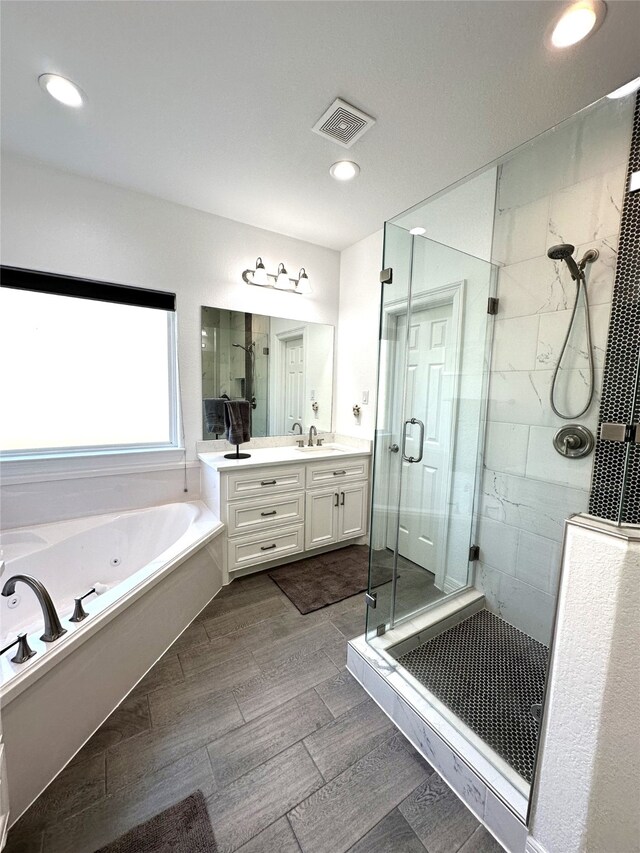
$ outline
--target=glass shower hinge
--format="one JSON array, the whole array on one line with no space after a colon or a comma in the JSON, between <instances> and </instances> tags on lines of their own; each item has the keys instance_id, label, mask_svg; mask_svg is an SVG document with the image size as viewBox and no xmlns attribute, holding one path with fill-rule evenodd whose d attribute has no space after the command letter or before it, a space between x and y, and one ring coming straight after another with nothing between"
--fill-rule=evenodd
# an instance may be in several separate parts
<instances>
[{"instance_id":1,"label":"glass shower hinge","mask_svg":"<svg viewBox=\"0 0 640 853\"><path fill-rule=\"evenodd\" d=\"M368 607L375 609L377 605L377 593L370 593L366 592L365 595L365 600Z\"/></svg>"}]
</instances>

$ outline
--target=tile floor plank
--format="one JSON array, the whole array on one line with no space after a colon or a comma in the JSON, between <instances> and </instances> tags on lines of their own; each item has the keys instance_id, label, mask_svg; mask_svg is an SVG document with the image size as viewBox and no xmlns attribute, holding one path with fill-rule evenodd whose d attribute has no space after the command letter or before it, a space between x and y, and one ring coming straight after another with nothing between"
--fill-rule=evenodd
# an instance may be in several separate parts
<instances>
[{"instance_id":1,"label":"tile floor plank","mask_svg":"<svg viewBox=\"0 0 640 853\"><path fill-rule=\"evenodd\" d=\"M368 699L304 739L304 743L315 763L326 781L331 780L372 750L391 735L394 728L392 722L373 700Z\"/></svg>"},{"instance_id":2,"label":"tile floor plank","mask_svg":"<svg viewBox=\"0 0 640 853\"><path fill-rule=\"evenodd\" d=\"M300 742L236 780L208 798L209 813L219 853L231 853L289 811L294 805L314 792L323 784L322 777Z\"/></svg>"},{"instance_id":3,"label":"tile floor plank","mask_svg":"<svg viewBox=\"0 0 640 853\"><path fill-rule=\"evenodd\" d=\"M424 779L426 771L405 748L403 736L396 734L291 810L288 816L303 853L344 853L415 789Z\"/></svg>"},{"instance_id":4,"label":"tile floor plank","mask_svg":"<svg viewBox=\"0 0 640 853\"><path fill-rule=\"evenodd\" d=\"M244 720L231 693L223 693L212 698L204 709L191 716L186 713L179 719L163 726L157 726L108 750L106 754L107 793L112 793L120 788L130 785L147 774L155 772L193 751L204 747L219 737L244 725Z\"/></svg>"},{"instance_id":5,"label":"tile floor plank","mask_svg":"<svg viewBox=\"0 0 640 853\"><path fill-rule=\"evenodd\" d=\"M150 712L153 726L164 726L174 723L184 723L184 715L199 717L199 712L206 713L207 709L212 706L214 698L224 692L229 691L260 674L260 670L250 653L243 652L235 657L220 661L204 674L196 675L184 680L181 684L155 691L149 697Z\"/></svg>"},{"instance_id":6,"label":"tile floor plank","mask_svg":"<svg viewBox=\"0 0 640 853\"><path fill-rule=\"evenodd\" d=\"M497 841L483 826L479 826L478 828L468 840L460 849L459 853L504 853L504 849Z\"/></svg>"},{"instance_id":7,"label":"tile floor plank","mask_svg":"<svg viewBox=\"0 0 640 853\"><path fill-rule=\"evenodd\" d=\"M234 689L233 693L246 720L249 721L269 711L336 674L338 668L320 651L310 655L291 658L278 666L265 671Z\"/></svg>"},{"instance_id":8,"label":"tile floor plank","mask_svg":"<svg viewBox=\"0 0 640 853\"><path fill-rule=\"evenodd\" d=\"M411 827L397 809L394 809L347 852L350 853L392 853L425 853L425 848L415 834Z\"/></svg>"},{"instance_id":9,"label":"tile floor plank","mask_svg":"<svg viewBox=\"0 0 640 853\"><path fill-rule=\"evenodd\" d=\"M335 676L316 686L316 691L327 706L335 719L347 711L364 701L368 698L368 694L345 668ZM323 652L327 653L326 647Z\"/></svg>"},{"instance_id":10,"label":"tile floor plank","mask_svg":"<svg viewBox=\"0 0 640 853\"><path fill-rule=\"evenodd\" d=\"M66 820L55 820L45 833L43 853L89 853L114 840L130 829L183 799L198 789L206 796L212 794L213 780L208 754L205 749L201 749L165 767L156 773L148 775L131 786L120 789Z\"/></svg>"},{"instance_id":11,"label":"tile floor plank","mask_svg":"<svg viewBox=\"0 0 640 853\"><path fill-rule=\"evenodd\" d=\"M147 694L134 693L127 696L93 735L73 760L75 761L97 754L142 732L150 730L151 721Z\"/></svg>"},{"instance_id":12,"label":"tile floor plank","mask_svg":"<svg viewBox=\"0 0 640 853\"><path fill-rule=\"evenodd\" d=\"M399 809L418 837L430 853L448 853L459 850L479 826L478 821L438 774L434 772L431 776L400 804Z\"/></svg>"},{"instance_id":13,"label":"tile floor plank","mask_svg":"<svg viewBox=\"0 0 640 853\"><path fill-rule=\"evenodd\" d=\"M130 697L146 695L158 689L180 683L184 681L184 675L177 655L170 651L165 654L141 680L134 688L129 695Z\"/></svg>"},{"instance_id":14,"label":"tile floor plank","mask_svg":"<svg viewBox=\"0 0 640 853\"><path fill-rule=\"evenodd\" d=\"M241 629L253 626L274 616L283 613L287 608L281 597L274 597L236 609L232 609L228 612L212 617L207 617L203 619L205 629L210 639L228 634Z\"/></svg>"},{"instance_id":15,"label":"tile floor plank","mask_svg":"<svg viewBox=\"0 0 640 853\"><path fill-rule=\"evenodd\" d=\"M313 689L281 705L271 712L224 735L209 745L208 749L217 786L223 787L271 758L331 721L333 716Z\"/></svg>"},{"instance_id":16,"label":"tile floor plank","mask_svg":"<svg viewBox=\"0 0 640 853\"><path fill-rule=\"evenodd\" d=\"M300 853L300 848L286 817L282 817L269 827L260 833L237 850L237 853Z\"/></svg>"},{"instance_id":17,"label":"tile floor plank","mask_svg":"<svg viewBox=\"0 0 640 853\"><path fill-rule=\"evenodd\" d=\"M310 654L328 646L335 648L336 642L344 643L344 639L338 630L329 622L324 622L316 625L303 632L296 633L295 636L275 641L268 646L263 646L253 650L254 659L262 669L269 669L282 663L293 656Z\"/></svg>"}]
</instances>

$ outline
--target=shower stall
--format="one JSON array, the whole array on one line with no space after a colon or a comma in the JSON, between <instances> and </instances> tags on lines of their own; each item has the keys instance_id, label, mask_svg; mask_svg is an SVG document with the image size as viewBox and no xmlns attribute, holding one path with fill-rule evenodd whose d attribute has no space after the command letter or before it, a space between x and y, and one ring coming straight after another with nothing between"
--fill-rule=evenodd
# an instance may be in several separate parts
<instances>
[{"instance_id":1,"label":"shower stall","mask_svg":"<svg viewBox=\"0 0 640 853\"><path fill-rule=\"evenodd\" d=\"M616 101L604 99L446 191L385 223L381 296L379 361L366 634L349 645L349 669L486 825L488 808L500 813L497 822L512 821L511 834L525 833L557 597L564 521L573 514L587 512L593 460L591 436L596 435L619 231L634 110L634 96Z\"/></svg>"}]
</instances>

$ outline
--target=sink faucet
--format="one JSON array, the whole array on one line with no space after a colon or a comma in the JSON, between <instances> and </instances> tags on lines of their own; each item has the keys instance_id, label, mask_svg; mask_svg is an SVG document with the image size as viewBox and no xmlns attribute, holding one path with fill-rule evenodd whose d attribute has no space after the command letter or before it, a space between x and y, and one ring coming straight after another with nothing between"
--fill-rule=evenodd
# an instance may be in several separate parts
<instances>
[{"instance_id":1,"label":"sink faucet","mask_svg":"<svg viewBox=\"0 0 640 853\"><path fill-rule=\"evenodd\" d=\"M313 446L313 436L315 435L317 439L317 430L314 424L310 425L309 434L308 446Z\"/></svg>"},{"instance_id":2,"label":"sink faucet","mask_svg":"<svg viewBox=\"0 0 640 853\"><path fill-rule=\"evenodd\" d=\"M32 589L39 601L42 611L44 619L44 633L40 639L46 642L53 642L63 635L67 631L62 626L52 600L44 585L36 579L27 575L18 574L13 576L6 581L1 592L1 596L8 597L14 594L15 588L17 582L23 582Z\"/></svg>"},{"instance_id":3,"label":"sink faucet","mask_svg":"<svg viewBox=\"0 0 640 853\"><path fill-rule=\"evenodd\" d=\"M295 434L295 428L297 427L299 428L299 432L298 434L302 435L303 433L303 429L301 424L302 423L295 421L292 427L292 433Z\"/></svg>"}]
</instances>

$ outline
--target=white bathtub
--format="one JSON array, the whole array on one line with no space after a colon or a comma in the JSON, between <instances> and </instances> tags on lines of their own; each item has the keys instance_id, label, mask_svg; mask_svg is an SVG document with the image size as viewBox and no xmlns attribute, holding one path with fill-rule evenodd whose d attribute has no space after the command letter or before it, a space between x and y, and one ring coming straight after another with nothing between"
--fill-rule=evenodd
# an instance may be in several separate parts
<instances>
[{"instance_id":1,"label":"white bathtub","mask_svg":"<svg viewBox=\"0 0 640 853\"><path fill-rule=\"evenodd\" d=\"M220 588L222 576L217 537L224 527L202 502L181 503L6 531L0 537L0 547L5 565L0 584L16 573L30 575L45 584L67 633L52 644L39 640L43 626L41 609L31 589L19 582L12 597L0 599L0 631L3 647L21 631L28 631L30 646L37 654L23 665L11 663L15 648L3 654L0 662L3 738L6 746L12 824L61 769ZM89 617L79 623L69 623L75 598L83 595L97 583L108 587L100 596L91 595L82 602Z\"/></svg>"}]
</instances>

